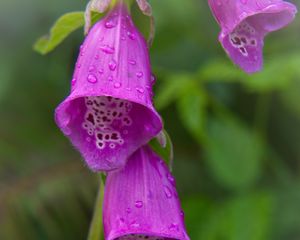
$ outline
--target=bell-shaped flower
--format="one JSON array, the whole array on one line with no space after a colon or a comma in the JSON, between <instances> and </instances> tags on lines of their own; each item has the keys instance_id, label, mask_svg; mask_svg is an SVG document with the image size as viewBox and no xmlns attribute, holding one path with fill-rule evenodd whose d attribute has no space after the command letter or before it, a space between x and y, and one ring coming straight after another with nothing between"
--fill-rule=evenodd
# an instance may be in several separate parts
<instances>
[{"instance_id":1,"label":"bell-shaped flower","mask_svg":"<svg viewBox=\"0 0 300 240\"><path fill-rule=\"evenodd\" d=\"M151 74L149 55L145 40L134 25L125 4L118 3L104 19L95 24L87 36L81 48L71 83L71 93L58 107L55 114L56 122L65 135L70 139L72 143L81 153L89 167L95 171L110 171L124 166L128 157L141 146L145 144L162 130L162 122L152 103L152 87L154 79Z\"/></svg>"},{"instance_id":2,"label":"bell-shaped flower","mask_svg":"<svg viewBox=\"0 0 300 240\"><path fill-rule=\"evenodd\" d=\"M297 11L296 7L292 4L281 0L207 0L215 17L221 28L221 32L219 36L219 40L227 53L234 63L240 66L246 73L252 73L261 70L263 62L263 53L264 37L269 33L281 29L290 23L294 18Z\"/></svg>"},{"instance_id":3,"label":"bell-shaped flower","mask_svg":"<svg viewBox=\"0 0 300 240\"><path fill-rule=\"evenodd\" d=\"M103 217L105 240L136 240L140 239L157 240L188 240L189 238L185 230L184 223L184 215L181 209L175 186L175 181L163 160L154 153L150 147L144 146L137 150L129 159L126 165L123 169L117 171L109 172L107 176L104 194Z\"/></svg>"}]
</instances>

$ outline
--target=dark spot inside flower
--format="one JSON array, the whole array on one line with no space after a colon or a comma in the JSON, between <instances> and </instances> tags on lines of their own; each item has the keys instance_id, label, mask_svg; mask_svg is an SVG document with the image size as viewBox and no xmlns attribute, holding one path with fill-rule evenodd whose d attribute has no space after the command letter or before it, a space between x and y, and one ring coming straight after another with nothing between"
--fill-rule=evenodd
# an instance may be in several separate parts
<instances>
[{"instance_id":1,"label":"dark spot inside flower","mask_svg":"<svg viewBox=\"0 0 300 240\"><path fill-rule=\"evenodd\" d=\"M241 41L245 44L247 44L247 39L245 37L241 37Z\"/></svg>"},{"instance_id":2,"label":"dark spot inside flower","mask_svg":"<svg viewBox=\"0 0 300 240\"><path fill-rule=\"evenodd\" d=\"M119 107L122 107L124 104L124 102L120 102Z\"/></svg>"},{"instance_id":3,"label":"dark spot inside flower","mask_svg":"<svg viewBox=\"0 0 300 240\"><path fill-rule=\"evenodd\" d=\"M108 121L108 119L105 115L102 119L104 122Z\"/></svg>"},{"instance_id":4,"label":"dark spot inside flower","mask_svg":"<svg viewBox=\"0 0 300 240\"><path fill-rule=\"evenodd\" d=\"M98 139L101 140L103 139L103 134L102 133L98 133L97 136Z\"/></svg>"},{"instance_id":5,"label":"dark spot inside flower","mask_svg":"<svg viewBox=\"0 0 300 240\"><path fill-rule=\"evenodd\" d=\"M111 138L111 139L116 140L118 139L118 135L116 133L112 133Z\"/></svg>"},{"instance_id":6,"label":"dark spot inside flower","mask_svg":"<svg viewBox=\"0 0 300 240\"><path fill-rule=\"evenodd\" d=\"M236 37L235 36L232 40L232 42L236 45L241 45L241 41L240 38Z\"/></svg>"},{"instance_id":7,"label":"dark spot inside flower","mask_svg":"<svg viewBox=\"0 0 300 240\"><path fill-rule=\"evenodd\" d=\"M94 126L95 123L94 116L91 114L89 114L87 120L93 124Z\"/></svg>"},{"instance_id":8,"label":"dark spot inside flower","mask_svg":"<svg viewBox=\"0 0 300 240\"><path fill-rule=\"evenodd\" d=\"M244 53L246 53L246 49L244 47L240 47L242 48L238 48Z\"/></svg>"},{"instance_id":9,"label":"dark spot inside flower","mask_svg":"<svg viewBox=\"0 0 300 240\"><path fill-rule=\"evenodd\" d=\"M114 111L112 114L114 117L117 115L117 112Z\"/></svg>"},{"instance_id":10,"label":"dark spot inside flower","mask_svg":"<svg viewBox=\"0 0 300 240\"><path fill-rule=\"evenodd\" d=\"M106 140L109 140L110 138L109 134L106 134L105 137Z\"/></svg>"}]
</instances>

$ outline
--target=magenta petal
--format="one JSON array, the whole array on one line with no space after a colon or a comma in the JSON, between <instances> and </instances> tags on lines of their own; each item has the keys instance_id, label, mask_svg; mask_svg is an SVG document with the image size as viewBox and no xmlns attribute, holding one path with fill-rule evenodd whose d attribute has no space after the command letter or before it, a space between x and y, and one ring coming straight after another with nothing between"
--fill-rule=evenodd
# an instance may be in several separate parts
<instances>
[{"instance_id":1,"label":"magenta petal","mask_svg":"<svg viewBox=\"0 0 300 240\"><path fill-rule=\"evenodd\" d=\"M145 144L162 130L162 122L152 103L152 88L153 80L151 73L148 51L145 40L134 25L124 5L117 5L104 19L95 24L89 33L81 47L73 77L71 94L56 108L56 122L63 132L80 152L91 169L95 171L107 171L116 169L124 166L128 157L141 146Z\"/></svg>"},{"instance_id":2,"label":"magenta petal","mask_svg":"<svg viewBox=\"0 0 300 240\"><path fill-rule=\"evenodd\" d=\"M124 169L117 171L108 173L105 186L103 214L104 231L106 240L146 239L173 240L188 240L189 238L186 233L184 225L183 213L181 209L175 186L175 181L164 162L146 145L135 152L129 159Z\"/></svg>"},{"instance_id":3,"label":"magenta petal","mask_svg":"<svg viewBox=\"0 0 300 240\"><path fill-rule=\"evenodd\" d=\"M289 24L294 18L297 11L296 7L292 4L281 0L258 0L254 1L246 0L208 0L209 4L216 19L221 27L221 32L219 36L219 40L227 53L234 63L240 66L245 72L252 73L261 70L263 62L263 53L264 37L270 32L278 30Z\"/></svg>"}]
</instances>

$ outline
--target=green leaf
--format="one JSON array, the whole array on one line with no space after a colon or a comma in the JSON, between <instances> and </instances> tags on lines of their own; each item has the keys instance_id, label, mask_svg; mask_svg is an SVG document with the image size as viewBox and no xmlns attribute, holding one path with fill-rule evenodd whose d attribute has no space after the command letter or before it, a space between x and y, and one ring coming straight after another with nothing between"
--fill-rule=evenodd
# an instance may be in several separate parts
<instances>
[{"instance_id":1,"label":"green leaf","mask_svg":"<svg viewBox=\"0 0 300 240\"><path fill-rule=\"evenodd\" d=\"M160 143L162 142L157 139L159 138L153 138L149 143L149 144L155 153L156 152L166 163L166 164L170 166L170 169L172 169L173 159L173 144L171 139L169 135L165 129L161 134L162 134L164 139L163 142L165 143Z\"/></svg>"},{"instance_id":2,"label":"green leaf","mask_svg":"<svg viewBox=\"0 0 300 240\"><path fill-rule=\"evenodd\" d=\"M186 89L185 93L178 99L177 106L178 112L182 122L185 127L190 133L196 139L201 142L205 136L205 128L206 112L207 98L204 91L199 86L190 86L190 88Z\"/></svg>"},{"instance_id":3,"label":"green leaf","mask_svg":"<svg viewBox=\"0 0 300 240\"><path fill-rule=\"evenodd\" d=\"M226 204L224 214L222 227L224 239L233 240L263 240L268 239L268 236L271 229L271 224L273 209L273 199L271 195L267 193L256 193L237 197L233 199Z\"/></svg>"},{"instance_id":4,"label":"green leaf","mask_svg":"<svg viewBox=\"0 0 300 240\"><path fill-rule=\"evenodd\" d=\"M256 181L260 174L262 166L262 160L264 153L264 148L263 143L259 137L251 130L237 121L229 118L224 118L220 119L210 119L208 143L206 147L207 162L216 180L223 186L230 189L239 190L250 187Z\"/></svg>"},{"instance_id":5,"label":"green leaf","mask_svg":"<svg viewBox=\"0 0 300 240\"><path fill-rule=\"evenodd\" d=\"M199 78L207 82L239 82L239 81L247 76L243 71L239 69L230 62L230 60L216 59L213 61L209 62L205 65L201 67L198 73Z\"/></svg>"},{"instance_id":6,"label":"green leaf","mask_svg":"<svg viewBox=\"0 0 300 240\"><path fill-rule=\"evenodd\" d=\"M157 93L155 97L155 105L157 109L161 110L167 107L177 99L182 93L186 88L190 86L192 81L193 81L189 75L185 74L175 74L177 75L172 75L164 81L162 85L159 86Z\"/></svg>"},{"instance_id":7,"label":"green leaf","mask_svg":"<svg viewBox=\"0 0 300 240\"><path fill-rule=\"evenodd\" d=\"M79 28L83 26L85 22L84 19L84 12L72 12L64 15L59 18L52 27L48 36L44 36L37 40L35 44L34 45L34 50L44 55L48 53L54 49L56 47L70 34Z\"/></svg>"},{"instance_id":8,"label":"green leaf","mask_svg":"<svg viewBox=\"0 0 300 240\"><path fill-rule=\"evenodd\" d=\"M300 60L299 53L288 54L282 55L281 54L280 58L275 58L269 61L267 61L262 71L253 75L247 76L244 83L251 90L263 92L267 91L276 90L280 90L285 88L290 85L294 77L298 77L300 73Z\"/></svg>"},{"instance_id":9,"label":"green leaf","mask_svg":"<svg viewBox=\"0 0 300 240\"><path fill-rule=\"evenodd\" d=\"M88 236L87 240L98 240L102 239L103 228L102 225L102 211L104 192L104 185L103 178L104 177L100 176L100 184L98 192L98 194L94 208L94 212L92 221L90 227Z\"/></svg>"},{"instance_id":10,"label":"green leaf","mask_svg":"<svg viewBox=\"0 0 300 240\"><path fill-rule=\"evenodd\" d=\"M283 55L279 58L276 58L266 62L263 69L259 72L254 74L248 75L246 74L228 61L222 60L215 60L201 67L198 73L199 78L207 82L238 82L242 84L250 90L258 92L262 92L274 90L278 90L283 89L289 85L294 77L300 75L300 60L299 53L292 53Z\"/></svg>"}]
</instances>

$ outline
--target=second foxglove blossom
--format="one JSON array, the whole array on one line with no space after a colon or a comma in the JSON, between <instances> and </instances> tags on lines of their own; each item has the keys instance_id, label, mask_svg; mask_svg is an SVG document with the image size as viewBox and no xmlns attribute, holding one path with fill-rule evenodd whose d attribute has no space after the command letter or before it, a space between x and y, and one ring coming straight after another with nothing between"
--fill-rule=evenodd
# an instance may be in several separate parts
<instances>
[{"instance_id":1,"label":"second foxglove blossom","mask_svg":"<svg viewBox=\"0 0 300 240\"><path fill-rule=\"evenodd\" d=\"M128 162L124 168L120 170L108 173L106 181L104 197L103 218L105 237L106 240L136 240L140 239L157 240L189 240L184 227L184 215L181 209L175 186L175 182L174 178L169 171L163 160L155 154L149 146L144 146L139 149L129 158Z\"/></svg>"},{"instance_id":2,"label":"second foxglove blossom","mask_svg":"<svg viewBox=\"0 0 300 240\"><path fill-rule=\"evenodd\" d=\"M269 33L281 29L292 21L297 11L296 7L293 4L280 0L217 0L208 0L211 9L215 17L221 28L221 32L219 36L219 40L227 53L234 63L240 66L245 71L248 73L252 73L260 70L263 63L263 53L264 37Z\"/></svg>"},{"instance_id":3,"label":"second foxglove blossom","mask_svg":"<svg viewBox=\"0 0 300 240\"><path fill-rule=\"evenodd\" d=\"M61 129L83 156L89 167L95 171L108 171L120 168L124 166L128 157L142 145L146 144L149 140L159 133L162 128L162 122L152 103L152 86L154 79L151 74L149 55L145 40L134 25L125 5L120 1L106 17L94 25L81 47L72 81L71 94L56 108L56 122Z\"/></svg>"}]
</instances>

